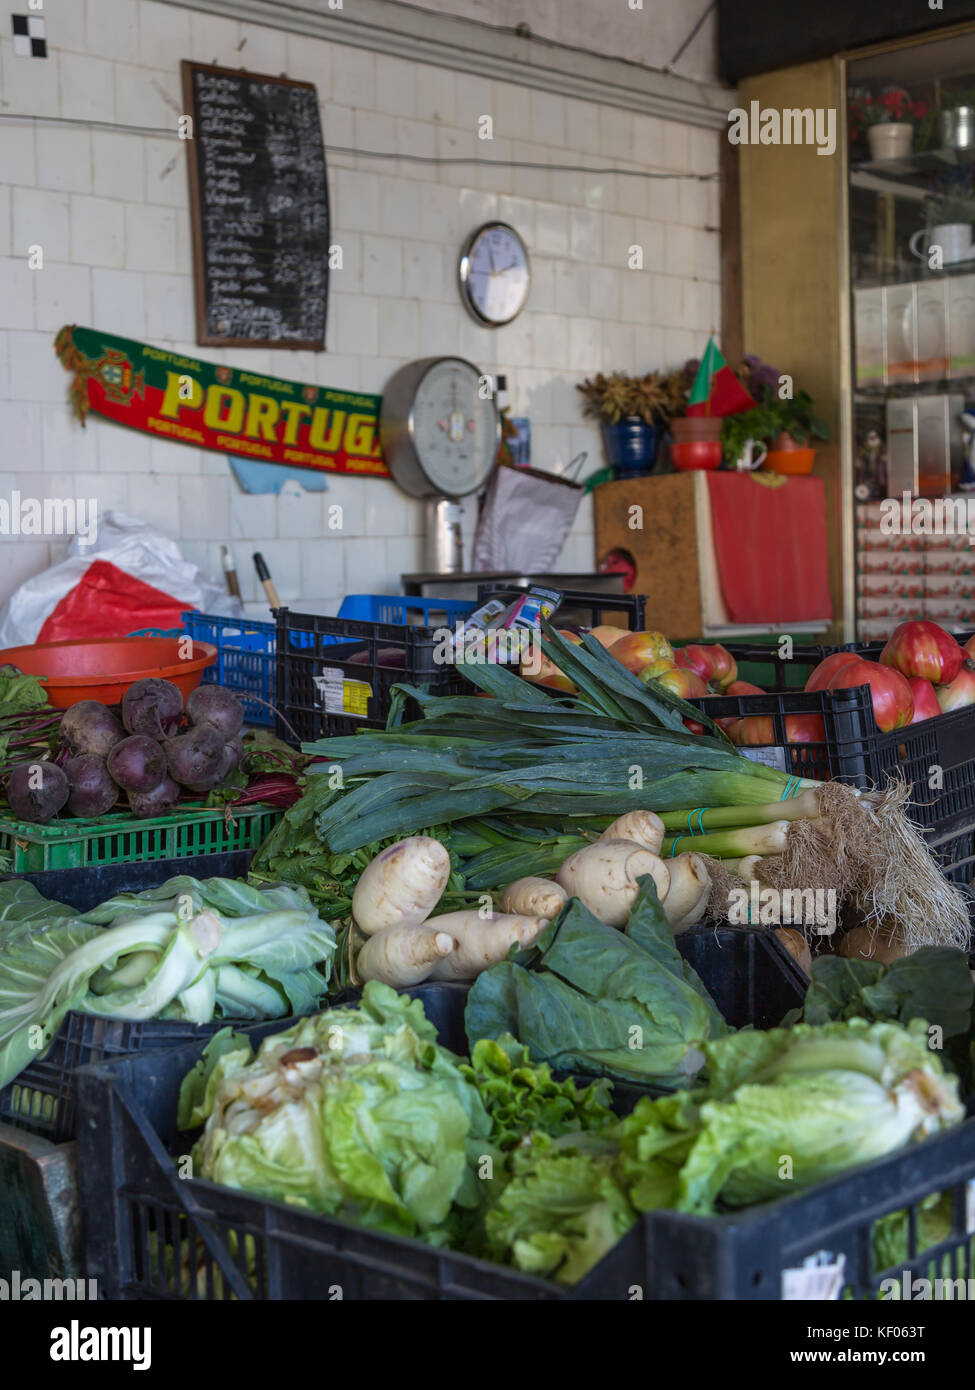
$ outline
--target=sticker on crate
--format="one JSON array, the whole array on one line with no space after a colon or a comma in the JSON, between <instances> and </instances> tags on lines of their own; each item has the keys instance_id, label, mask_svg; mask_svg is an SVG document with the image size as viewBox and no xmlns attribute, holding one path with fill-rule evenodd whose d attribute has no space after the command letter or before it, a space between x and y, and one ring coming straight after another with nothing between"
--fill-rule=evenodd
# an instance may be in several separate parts
<instances>
[{"instance_id":1,"label":"sticker on crate","mask_svg":"<svg viewBox=\"0 0 975 1390\"><path fill-rule=\"evenodd\" d=\"M370 701L373 694L372 687L367 682L346 678L341 668L325 668L322 674L313 678L319 696L318 705L328 713L356 717L368 718Z\"/></svg>"},{"instance_id":2,"label":"sticker on crate","mask_svg":"<svg viewBox=\"0 0 975 1390\"><path fill-rule=\"evenodd\" d=\"M785 748L775 747L743 748L739 750L746 758L784 772L789 770L786 764L786 752Z\"/></svg>"},{"instance_id":3,"label":"sticker on crate","mask_svg":"<svg viewBox=\"0 0 975 1390\"><path fill-rule=\"evenodd\" d=\"M827 1251L821 1251L805 1260L801 1267L782 1270L782 1301L830 1301L839 1300L844 1286L846 1259L845 1255L835 1256Z\"/></svg>"}]
</instances>

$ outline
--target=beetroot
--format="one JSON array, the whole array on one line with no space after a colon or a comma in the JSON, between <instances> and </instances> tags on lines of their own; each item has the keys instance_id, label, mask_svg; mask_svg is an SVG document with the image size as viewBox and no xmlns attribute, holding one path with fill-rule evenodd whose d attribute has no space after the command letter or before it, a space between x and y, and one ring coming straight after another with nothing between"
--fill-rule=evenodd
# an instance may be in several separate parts
<instances>
[{"instance_id":1,"label":"beetroot","mask_svg":"<svg viewBox=\"0 0 975 1390\"><path fill-rule=\"evenodd\" d=\"M90 817L105 815L115 804L119 795L119 788L108 773L105 760L92 754L84 754L68 759L63 768L70 788L68 810L73 816Z\"/></svg>"},{"instance_id":2,"label":"beetroot","mask_svg":"<svg viewBox=\"0 0 975 1390\"><path fill-rule=\"evenodd\" d=\"M82 700L69 707L62 719L60 727L60 743L73 755L89 754L105 759L114 745L124 738L125 732L119 720L105 705L93 700Z\"/></svg>"},{"instance_id":3,"label":"beetroot","mask_svg":"<svg viewBox=\"0 0 975 1390\"><path fill-rule=\"evenodd\" d=\"M177 782L192 790L200 792L209 791L220 779L224 762L224 738L213 726L204 724L192 728L186 733L167 741L165 745L166 757L170 776Z\"/></svg>"},{"instance_id":4,"label":"beetroot","mask_svg":"<svg viewBox=\"0 0 975 1390\"><path fill-rule=\"evenodd\" d=\"M224 743L222 762L218 781L221 782L238 766L243 755L243 744L238 736Z\"/></svg>"},{"instance_id":5,"label":"beetroot","mask_svg":"<svg viewBox=\"0 0 975 1390\"><path fill-rule=\"evenodd\" d=\"M122 703L122 720L127 730L132 734L139 734L161 740L176 728L183 706L181 691L172 682L159 678L148 677L136 681L125 693Z\"/></svg>"},{"instance_id":6,"label":"beetroot","mask_svg":"<svg viewBox=\"0 0 975 1390\"><path fill-rule=\"evenodd\" d=\"M167 775L157 786L147 792L127 792L128 803L134 817L141 819L165 815L173 811L179 802L180 787Z\"/></svg>"},{"instance_id":7,"label":"beetroot","mask_svg":"<svg viewBox=\"0 0 975 1390\"><path fill-rule=\"evenodd\" d=\"M243 708L239 699L231 692L218 685L202 684L191 692L186 701L186 714L193 724L199 726L210 725L222 735L225 741L234 737L242 728L244 717Z\"/></svg>"},{"instance_id":8,"label":"beetroot","mask_svg":"<svg viewBox=\"0 0 975 1390\"><path fill-rule=\"evenodd\" d=\"M11 811L16 819L33 823L45 823L60 811L67 802L70 790L67 777L62 769L54 763L43 761L34 761L16 765L10 773L7 793Z\"/></svg>"},{"instance_id":9,"label":"beetroot","mask_svg":"<svg viewBox=\"0 0 975 1390\"><path fill-rule=\"evenodd\" d=\"M166 755L161 747L155 740L145 735L137 734L124 739L111 750L107 760L107 769L110 776L120 787L129 792L146 793L157 787L167 773Z\"/></svg>"}]
</instances>

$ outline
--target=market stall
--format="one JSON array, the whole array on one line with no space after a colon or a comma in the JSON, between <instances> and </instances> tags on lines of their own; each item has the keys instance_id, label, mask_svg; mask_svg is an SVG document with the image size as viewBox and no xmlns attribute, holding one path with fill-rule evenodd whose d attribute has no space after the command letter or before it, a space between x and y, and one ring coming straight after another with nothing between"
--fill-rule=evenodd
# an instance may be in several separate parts
<instances>
[{"instance_id":1,"label":"market stall","mask_svg":"<svg viewBox=\"0 0 975 1390\"><path fill-rule=\"evenodd\" d=\"M973 413L964 292L972 227L947 215L970 181L975 127L949 37L911 60L921 100L887 88L887 51L850 60L851 237L830 246L851 259L856 345L834 319L848 288L794 260L823 230L768 248L797 215L760 192L766 164L815 169L816 190L836 149L835 104L791 112L747 110L716 68L713 5L694 19L672 4L533 6L510 32L491 8L373 0L361 7L251 0L245 20L224 0L84 0L15 15L0 47L0 329L0 1284L0 1301L83 1301L92 1311L52 1329L53 1359L110 1360L95 1332L135 1302L185 1329L191 1303L255 1304L254 1340L302 1302L828 1302L864 1333L914 1300L974 1297L975 1080L975 642L968 602ZM932 169L938 178L937 222L907 227ZM900 233L926 266L915 284L898 275Z\"/></svg>"}]
</instances>

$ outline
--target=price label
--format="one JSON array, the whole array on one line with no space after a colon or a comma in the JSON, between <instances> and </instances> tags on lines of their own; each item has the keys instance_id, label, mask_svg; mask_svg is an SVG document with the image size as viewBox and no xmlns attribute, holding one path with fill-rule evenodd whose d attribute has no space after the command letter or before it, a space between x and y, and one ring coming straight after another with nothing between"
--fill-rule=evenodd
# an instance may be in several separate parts
<instances>
[{"instance_id":1,"label":"price label","mask_svg":"<svg viewBox=\"0 0 975 1390\"><path fill-rule=\"evenodd\" d=\"M786 750L782 748L771 747L747 748L740 748L739 752L743 753L746 758L784 772L788 770L786 764Z\"/></svg>"},{"instance_id":2,"label":"price label","mask_svg":"<svg viewBox=\"0 0 975 1390\"><path fill-rule=\"evenodd\" d=\"M347 679L339 668L325 668L322 674L313 678L318 694L318 705L328 713L360 718L367 718L369 711L369 701L372 696L372 687L366 682Z\"/></svg>"},{"instance_id":3,"label":"price label","mask_svg":"<svg viewBox=\"0 0 975 1390\"><path fill-rule=\"evenodd\" d=\"M822 1250L804 1262L802 1266L785 1270L782 1274L782 1300L787 1301L833 1301L839 1299L844 1284L845 1268L845 1255L835 1256Z\"/></svg>"}]
</instances>

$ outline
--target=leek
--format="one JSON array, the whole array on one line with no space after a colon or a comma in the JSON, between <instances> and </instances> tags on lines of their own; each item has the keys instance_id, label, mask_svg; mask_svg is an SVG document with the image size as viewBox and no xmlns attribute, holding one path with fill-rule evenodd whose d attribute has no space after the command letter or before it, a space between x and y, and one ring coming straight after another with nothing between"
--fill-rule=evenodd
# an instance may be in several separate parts
<instances>
[{"instance_id":1,"label":"leek","mask_svg":"<svg viewBox=\"0 0 975 1390\"><path fill-rule=\"evenodd\" d=\"M768 824L733 828L702 835L682 835L664 838L661 854L665 858L685 852L693 852L723 859L732 859L755 855L765 856L781 854L785 851L789 821L782 820Z\"/></svg>"}]
</instances>

